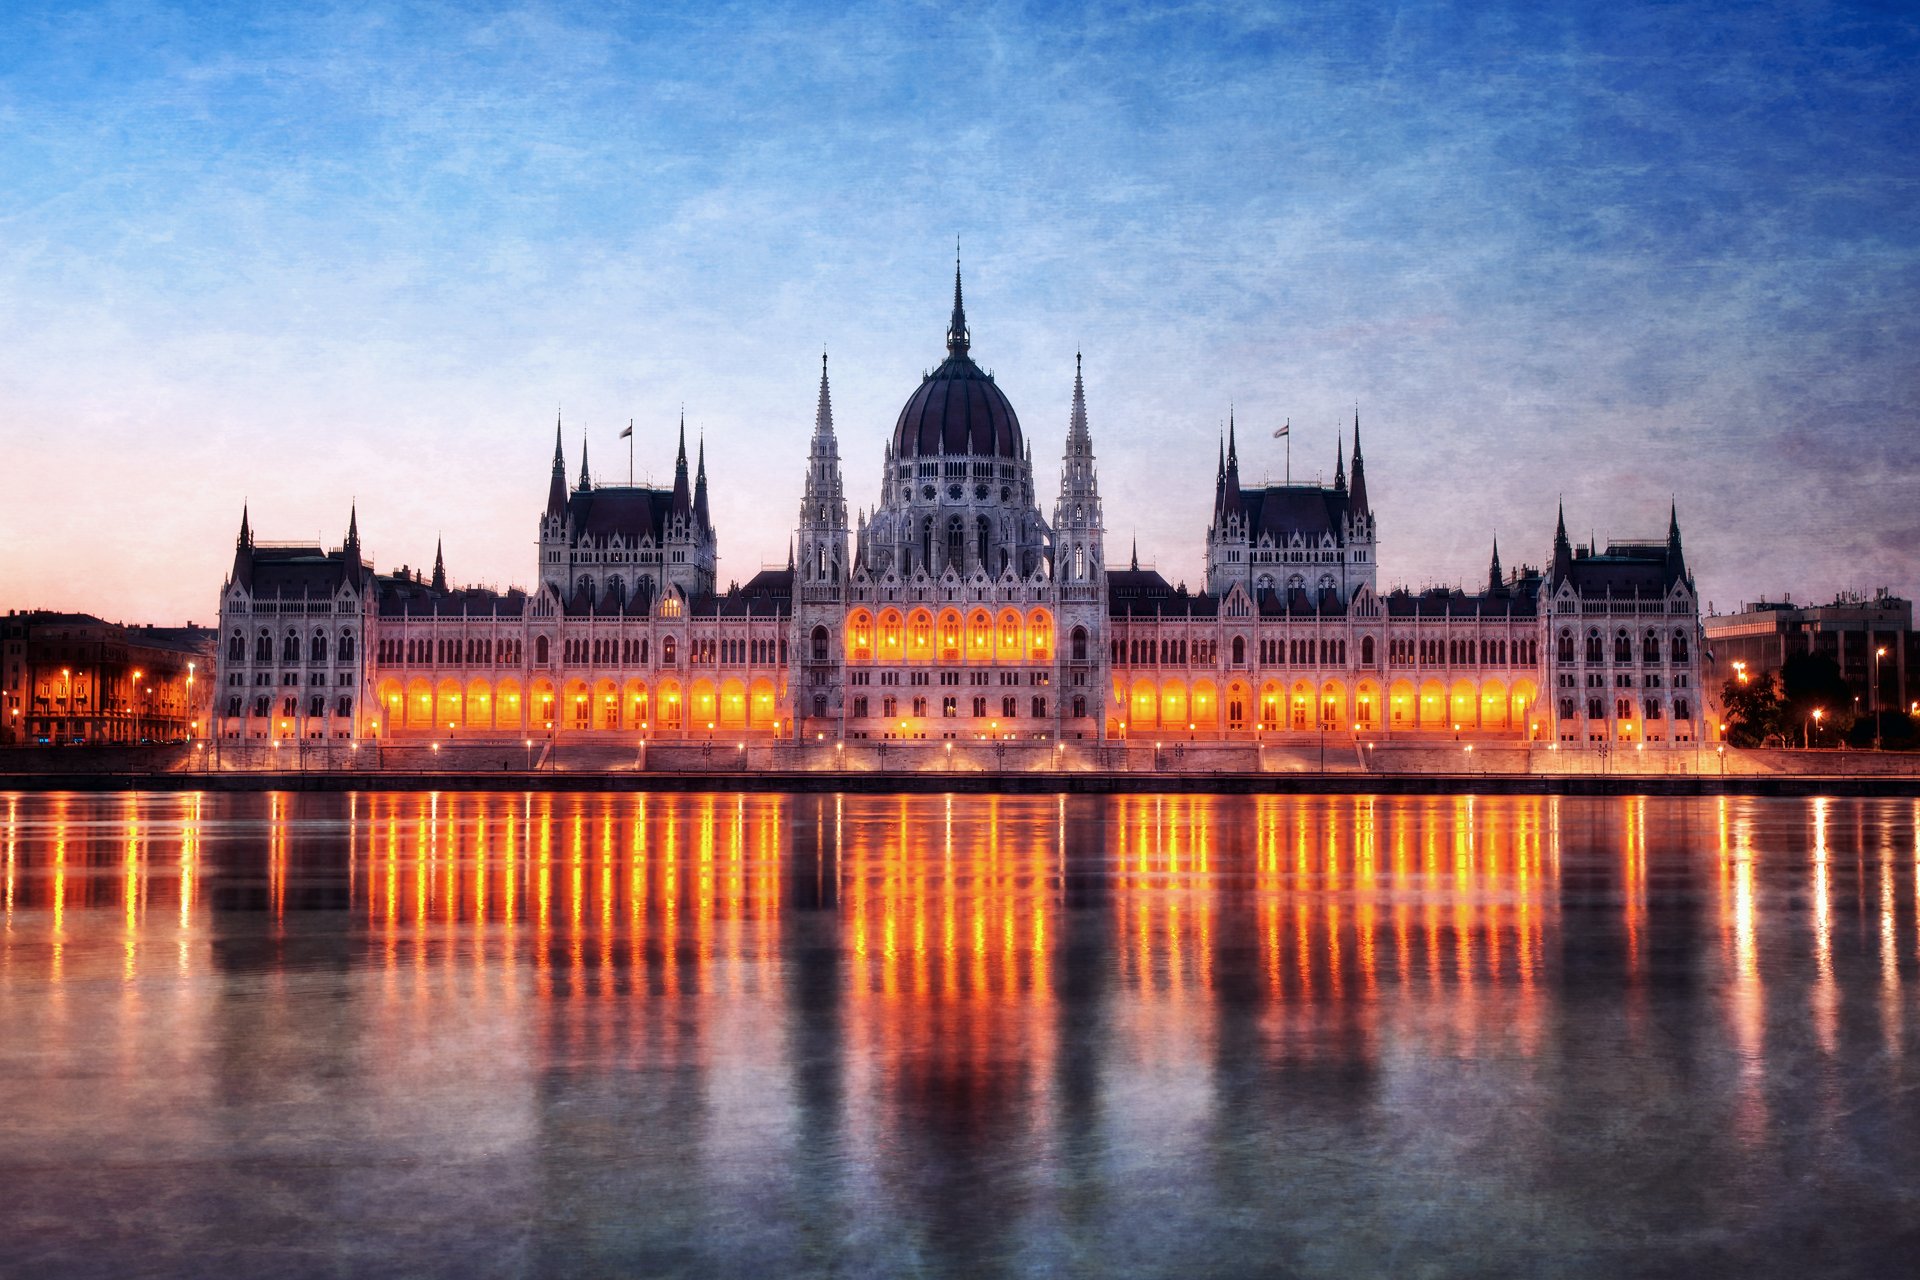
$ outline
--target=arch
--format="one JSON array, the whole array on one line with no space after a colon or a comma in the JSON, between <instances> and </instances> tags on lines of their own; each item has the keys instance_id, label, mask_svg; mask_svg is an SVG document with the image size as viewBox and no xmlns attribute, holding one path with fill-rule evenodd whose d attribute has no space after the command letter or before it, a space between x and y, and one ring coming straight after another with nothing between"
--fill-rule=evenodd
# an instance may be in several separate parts
<instances>
[{"instance_id":1,"label":"arch","mask_svg":"<svg viewBox=\"0 0 1920 1280\"><path fill-rule=\"evenodd\" d=\"M586 681L576 678L567 681L561 693L557 719L558 726L570 730L588 729L592 724L591 690Z\"/></svg>"},{"instance_id":2,"label":"arch","mask_svg":"<svg viewBox=\"0 0 1920 1280\"><path fill-rule=\"evenodd\" d=\"M816 663L830 661L830 635L825 625L815 625L810 635L810 659Z\"/></svg>"},{"instance_id":3,"label":"arch","mask_svg":"<svg viewBox=\"0 0 1920 1280\"><path fill-rule=\"evenodd\" d=\"M1418 693L1418 727L1424 729L1435 729L1443 727L1447 724L1448 707L1445 686L1435 679L1428 679L1421 683Z\"/></svg>"},{"instance_id":4,"label":"arch","mask_svg":"<svg viewBox=\"0 0 1920 1280\"><path fill-rule=\"evenodd\" d=\"M867 662L872 660L875 635L873 615L865 609L856 609L849 614L847 624L847 653L853 661Z\"/></svg>"},{"instance_id":5,"label":"arch","mask_svg":"<svg viewBox=\"0 0 1920 1280\"><path fill-rule=\"evenodd\" d=\"M1557 640L1557 661L1564 664L1572 664L1575 659L1574 639L1571 629L1563 626L1559 632Z\"/></svg>"},{"instance_id":6,"label":"arch","mask_svg":"<svg viewBox=\"0 0 1920 1280\"><path fill-rule=\"evenodd\" d=\"M1324 681L1319 692L1318 721L1321 728L1330 730L1347 728L1352 722L1348 714L1346 685L1342 681L1331 679Z\"/></svg>"},{"instance_id":7,"label":"arch","mask_svg":"<svg viewBox=\"0 0 1920 1280\"><path fill-rule=\"evenodd\" d=\"M651 709L650 692L647 684L643 679L629 676L624 682L620 694L623 727L631 731L647 731L651 726Z\"/></svg>"},{"instance_id":8,"label":"arch","mask_svg":"<svg viewBox=\"0 0 1920 1280\"><path fill-rule=\"evenodd\" d=\"M1451 686L1447 708L1449 726L1457 725L1463 730L1477 725L1478 709L1474 687L1471 681L1464 679L1456 679Z\"/></svg>"},{"instance_id":9,"label":"arch","mask_svg":"<svg viewBox=\"0 0 1920 1280\"><path fill-rule=\"evenodd\" d=\"M1212 680L1200 679L1194 682L1189 699L1189 719L1199 730L1212 730L1218 728L1220 711L1217 689Z\"/></svg>"},{"instance_id":10,"label":"arch","mask_svg":"<svg viewBox=\"0 0 1920 1280\"><path fill-rule=\"evenodd\" d=\"M668 634L662 637L660 647L662 665L671 667L677 665L678 636L672 634Z\"/></svg>"},{"instance_id":11,"label":"arch","mask_svg":"<svg viewBox=\"0 0 1920 1280\"><path fill-rule=\"evenodd\" d=\"M403 726L405 722L405 692L400 682L396 679L389 677L379 681L376 691L376 700L387 731ZM375 733L379 733L380 725L376 722L372 727Z\"/></svg>"},{"instance_id":12,"label":"arch","mask_svg":"<svg viewBox=\"0 0 1920 1280\"><path fill-rule=\"evenodd\" d=\"M491 681L483 677L474 677L468 681L465 692L466 727L473 729L490 730L494 727L494 696Z\"/></svg>"},{"instance_id":13,"label":"arch","mask_svg":"<svg viewBox=\"0 0 1920 1280\"><path fill-rule=\"evenodd\" d=\"M1231 640L1231 652L1230 661L1233 666L1245 666L1246 640L1243 635L1235 634Z\"/></svg>"},{"instance_id":14,"label":"arch","mask_svg":"<svg viewBox=\"0 0 1920 1280\"><path fill-rule=\"evenodd\" d=\"M559 694L552 679L541 676L533 679L528 689L526 714L528 718L528 729L549 732L559 727Z\"/></svg>"},{"instance_id":15,"label":"arch","mask_svg":"<svg viewBox=\"0 0 1920 1280\"><path fill-rule=\"evenodd\" d=\"M685 723L685 705L680 683L677 679L670 678L660 681L655 708L660 728L670 730L681 730Z\"/></svg>"},{"instance_id":16,"label":"arch","mask_svg":"<svg viewBox=\"0 0 1920 1280\"><path fill-rule=\"evenodd\" d=\"M963 622L959 610L952 608L942 609L936 622L936 640L939 660L947 663L960 662L962 650Z\"/></svg>"},{"instance_id":17,"label":"arch","mask_svg":"<svg viewBox=\"0 0 1920 1280\"><path fill-rule=\"evenodd\" d=\"M535 644L535 664L542 666L550 665L550 638L543 634L536 637Z\"/></svg>"},{"instance_id":18,"label":"arch","mask_svg":"<svg viewBox=\"0 0 1920 1280\"><path fill-rule=\"evenodd\" d=\"M458 681L450 677L442 677L436 688L432 727L438 730L450 726L456 728L463 727L465 722L464 701Z\"/></svg>"},{"instance_id":19,"label":"arch","mask_svg":"<svg viewBox=\"0 0 1920 1280\"><path fill-rule=\"evenodd\" d=\"M736 677L730 677L722 681L718 691L717 722L722 730L740 730L747 726L749 717L747 697L747 687L744 681Z\"/></svg>"},{"instance_id":20,"label":"arch","mask_svg":"<svg viewBox=\"0 0 1920 1280\"><path fill-rule=\"evenodd\" d=\"M1371 635L1364 635L1360 641L1361 665L1370 667L1375 665L1375 638Z\"/></svg>"},{"instance_id":21,"label":"arch","mask_svg":"<svg viewBox=\"0 0 1920 1280\"><path fill-rule=\"evenodd\" d=\"M881 612L878 619L876 648L879 659L883 661L896 662L901 660L904 652L904 619L899 610L890 608Z\"/></svg>"},{"instance_id":22,"label":"arch","mask_svg":"<svg viewBox=\"0 0 1920 1280\"><path fill-rule=\"evenodd\" d=\"M425 730L433 724L433 686L423 677L414 677L407 682L404 706L404 720L406 727Z\"/></svg>"},{"instance_id":23,"label":"arch","mask_svg":"<svg viewBox=\"0 0 1920 1280\"><path fill-rule=\"evenodd\" d=\"M525 715L522 686L517 678L505 677L496 682L494 693L494 725L497 730L518 730L523 727Z\"/></svg>"},{"instance_id":24,"label":"arch","mask_svg":"<svg viewBox=\"0 0 1920 1280\"><path fill-rule=\"evenodd\" d=\"M1394 729L1415 728L1419 722L1417 695L1413 682L1403 678L1394 680L1388 688L1387 715L1387 726Z\"/></svg>"},{"instance_id":25,"label":"arch","mask_svg":"<svg viewBox=\"0 0 1920 1280\"><path fill-rule=\"evenodd\" d=\"M355 641L354 634L351 628L343 628L340 633L336 650L338 660L344 662L352 661L355 657Z\"/></svg>"},{"instance_id":26,"label":"arch","mask_svg":"<svg viewBox=\"0 0 1920 1280\"><path fill-rule=\"evenodd\" d=\"M770 679L764 677L753 680L749 692L749 708L750 726L756 730L772 731L775 727L778 710L774 685Z\"/></svg>"},{"instance_id":27,"label":"arch","mask_svg":"<svg viewBox=\"0 0 1920 1280\"><path fill-rule=\"evenodd\" d=\"M711 732L718 724L718 692L712 680L703 677L693 681L687 694L688 728L695 732Z\"/></svg>"},{"instance_id":28,"label":"arch","mask_svg":"<svg viewBox=\"0 0 1920 1280\"><path fill-rule=\"evenodd\" d=\"M1289 693L1288 700L1287 724L1294 730L1305 730L1311 728L1314 693L1312 686L1303 680L1295 681Z\"/></svg>"},{"instance_id":29,"label":"arch","mask_svg":"<svg viewBox=\"0 0 1920 1280\"><path fill-rule=\"evenodd\" d=\"M994 655L993 639L994 631L991 617L985 609L976 609L969 614L966 624L966 661L971 662L991 662Z\"/></svg>"},{"instance_id":30,"label":"arch","mask_svg":"<svg viewBox=\"0 0 1920 1280\"><path fill-rule=\"evenodd\" d=\"M1129 711L1128 719L1133 729L1142 731L1158 725L1158 699L1151 681L1144 679L1137 679L1132 686L1128 703Z\"/></svg>"},{"instance_id":31,"label":"arch","mask_svg":"<svg viewBox=\"0 0 1920 1280\"><path fill-rule=\"evenodd\" d=\"M257 662L271 662L273 657L272 635L269 629L262 627L258 633L255 649L255 658Z\"/></svg>"},{"instance_id":32,"label":"arch","mask_svg":"<svg viewBox=\"0 0 1920 1280\"><path fill-rule=\"evenodd\" d=\"M1162 681L1159 691L1160 725L1170 729L1185 729L1191 722L1188 690L1184 681L1177 678L1169 678Z\"/></svg>"},{"instance_id":33,"label":"arch","mask_svg":"<svg viewBox=\"0 0 1920 1280\"><path fill-rule=\"evenodd\" d=\"M1244 681L1236 679L1229 682L1222 700L1223 706L1220 714L1224 716L1227 728L1234 731L1247 729L1251 698L1250 689Z\"/></svg>"},{"instance_id":34,"label":"arch","mask_svg":"<svg viewBox=\"0 0 1920 1280\"><path fill-rule=\"evenodd\" d=\"M326 660L328 645L327 635L324 629L316 629L311 638L309 648L309 660L315 662L321 662Z\"/></svg>"},{"instance_id":35,"label":"arch","mask_svg":"<svg viewBox=\"0 0 1920 1280\"><path fill-rule=\"evenodd\" d=\"M1088 632L1084 626L1076 625L1071 632L1070 641L1070 650L1071 660L1078 662L1086 661L1088 657Z\"/></svg>"},{"instance_id":36,"label":"arch","mask_svg":"<svg viewBox=\"0 0 1920 1280\"><path fill-rule=\"evenodd\" d=\"M1538 698L1538 689L1532 680L1523 678L1515 681L1509 696L1510 712L1510 723L1513 727L1524 729L1530 739L1537 734L1537 726L1532 718Z\"/></svg>"},{"instance_id":37,"label":"arch","mask_svg":"<svg viewBox=\"0 0 1920 1280\"><path fill-rule=\"evenodd\" d=\"M1381 707L1379 685L1371 679L1363 679L1357 685L1354 692L1353 722L1363 731L1377 731L1380 726Z\"/></svg>"},{"instance_id":38,"label":"arch","mask_svg":"<svg viewBox=\"0 0 1920 1280\"><path fill-rule=\"evenodd\" d=\"M1044 608L1035 608L1028 614L1027 623L1028 658L1033 661L1043 662L1052 660L1052 614Z\"/></svg>"},{"instance_id":39,"label":"arch","mask_svg":"<svg viewBox=\"0 0 1920 1280\"><path fill-rule=\"evenodd\" d=\"M1510 727L1507 691L1504 682L1496 678L1490 678L1481 682L1479 722L1482 728L1503 730Z\"/></svg>"},{"instance_id":40,"label":"arch","mask_svg":"<svg viewBox=\"0 0 1920 1280\"><path fill-rule=\"evenodd\" d=\"M930 610L922 607L911 610L907 620L907 635L906 656L909 661L924 662L932 661L935 653L933 616Z\"/></svg>"},{"instance_id":41,"label":"arch","mask_svg":"<svg viewBox=\"0 0 1920 1280\"><path fill-rule=\"evenodd\" d=\"M1262 730L1278 730L1284 722L1286 711L1286 694L1284 686L1277 680L1268 680L1262 685L1259 701L1259 717Z\"/></svg>"},{"instance_id":42,"label":"arch","mask_svg":"<svg viewBox=\"0 0 1920 1280\"><path fill-rule=\"evenodd\" d=\"M613 679L603 677L594 683L591 695L591 727L598 730L617 730L620 726L620 691Z\"/></svg>"},{"instance_id":43,"label":"arch","mask_svg":"<svg viewBox=\"0 0 1920 1280\"><path fill-rule=\"evenodd\" d=\"M1021 616L1016 610L1010 608L1000 611L995 630L995 659L1002 662L1017 662L1023 658Z\"/></svg>"}]
</instances>

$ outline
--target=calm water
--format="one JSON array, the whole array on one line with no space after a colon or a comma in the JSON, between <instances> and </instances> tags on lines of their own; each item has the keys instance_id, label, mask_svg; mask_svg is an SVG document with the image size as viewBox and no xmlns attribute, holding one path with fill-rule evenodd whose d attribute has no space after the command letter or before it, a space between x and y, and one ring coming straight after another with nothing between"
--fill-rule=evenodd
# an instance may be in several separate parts
<instances>
[{"instance_id":1,"label":"calm water","mask_svg":"<svg viewBox=\"0 0 1920 1280\"><path fill-rule=\"evenodd\" d=\"M0 945L0 1274L792 1275L1911 1274L1920 1241L1920 802L1479 798L903 798L371 794L364 796L4 796L4 931Z\"/></svg>"}]
</instances>

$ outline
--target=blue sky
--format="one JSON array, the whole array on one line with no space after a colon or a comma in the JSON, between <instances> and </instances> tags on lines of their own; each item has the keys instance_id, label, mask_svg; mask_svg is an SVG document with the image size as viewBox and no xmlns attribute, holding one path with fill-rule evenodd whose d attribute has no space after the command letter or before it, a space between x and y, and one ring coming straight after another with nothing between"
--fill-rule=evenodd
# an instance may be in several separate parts
<instances>
[{"instance_id":1,"label":"blue sky","mask_svg":"<svg viewBox=\"0 0 1920 1280\"><path fill-rule=\"evenodd\" d=\"M440 534L457 580L527 583L558 405L575 467L584 426L600 476L625 474L618 429L635 419L639 472L668 478L678 411L705 433L726 579L783 559L799 493L821 349L828 349L851 501L872 505L883 439L922 371L940 358L955 235L964 243L974 348L1021 412L1044 493L1056 483L1076 349L1083 351L1111 543L1197 584L1219 425L1234 406L1247 473L1281 475L1277 424L1292 419L1295 478L1331 470L1337 428L1359 405L1388 582L1477 581L1496 533L1507 564L1544 559L1561 495L1576 538L1661 534L1674 497L1703 592L1723 609L1754 596L1920 585L1920 432L1919 29L1912 9L1800 4L1692 5L546 6L14 5L0 20L0 426L13 480L0 511L0 604L78 607L132 619L210 618L243 498L262 538L339 537L350 500L381 567L429 561Z\"/></svg>"}]
</instances>

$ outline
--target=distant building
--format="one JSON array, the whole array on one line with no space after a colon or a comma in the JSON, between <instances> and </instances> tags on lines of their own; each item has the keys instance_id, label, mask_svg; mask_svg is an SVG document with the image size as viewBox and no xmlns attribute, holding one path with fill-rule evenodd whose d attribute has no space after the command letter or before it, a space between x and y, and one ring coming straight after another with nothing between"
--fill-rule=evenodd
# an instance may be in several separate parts
<instances>
[{"instance_id":1,"label":"distant building","mask_svg":"<svg viewBox=\"0 0 1920 1280\"><path fill-rule=\"evenodd\" d=\"M1749 674L1780 671L1788 658L1800 654L1819 654L1833 659L1858 698L1860 715L1875 710L1912 710L1920 700L1920 640L1913 628L1912 603L1882 591L1871 598L1843 595L1824 605L1794 605L1790 600L1744 603L1738 613L1707 616L1703 625L1719 671L1732 674L1740 663Z\"/></svg>"},{"instance_id":2,"label":"distant building","mask_svg":"<svg viewBox=\"0 0 1920 1280\"><path fill-rule=\"evenodd\" d=\"M1503 572L1496 546L1481 589L1379 592L1380 525L1369 498L1357 416L1350 458L1341 444L1332 483L1243 486L1234 424L1221 442L1202 591L1190 592L1149 569L1109 567L1085 383L1077 359L1052 519L1041 508L1030 446L1006 392L974 361L958 271L943 360L909 393L885 448L876 503L849 516L824 357L797 525L787 564L720 592L703 454L690 476L683 423L672 488L595 483L586 458L571 484L557 431L532 592L452 588L437 550L432 574L378 574L361 549L355 512L341 548L255 543L246 513L221 601L218 727L225 739L582 735L639 739L1100 740L1144 737L1252 742L1301 735L1488 737L1585 745L1684 746L1701 740L1699 610L1674 511L1662 540L1575 548L1560 523L1547 567Z\"/></svg>"},{"instance_id":3,"label":"distant building","mask_svg":"<svg viewBox=\"0 0 1920 1280\"><path fill-rule=\"evenodd\" d=\"M112 623L87 614L42 611L10 612L0 622L0 703L5 707L0 742L12 745L128 744L192 738L206 733L214 671L214 631L203 627L163 628Z\"/></svg>"}]
</instances>

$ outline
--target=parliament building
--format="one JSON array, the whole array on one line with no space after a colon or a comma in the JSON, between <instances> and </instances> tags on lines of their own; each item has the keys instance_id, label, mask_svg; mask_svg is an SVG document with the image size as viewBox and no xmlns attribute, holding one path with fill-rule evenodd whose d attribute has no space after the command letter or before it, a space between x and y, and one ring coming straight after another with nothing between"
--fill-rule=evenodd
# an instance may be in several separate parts
<instances>
[{"instance_id":1,"label":"parliament building","mask_svg":"<svg viewBox=\"0 0 1920 1280\"><path fill-rule=\"evenodd\" d=\"M1110 564L1086 389L1077 358L1056 494L1043 511L1028 440L1008 396L974 360L957 270L944 359L908 395L883 454L874 504L850 518L824 357L789 565L720 591L703 447L690 472L683 422L672 488L595 482L584 445L572 479L557 431L533 588L498 591L451 585L438 548L431 573L377 570L363 554L355 510L341 546L256 542L246 512L221 597L215 731L226 741L487 740L724 741L1274 741L1325 736L1689 747L1702 739L1700 612L1675 513L1663 538L1590 547L1570 544L1563 515L1544 563L1503 570L1496 546L1479 589L1380 589L1380 527L1369 497L1358 418L1330 483L1244 485L1233 427L1222 444L1205 541L1204 589L1193 592L1136 563Z\"/></svg>"}]
</instances>

